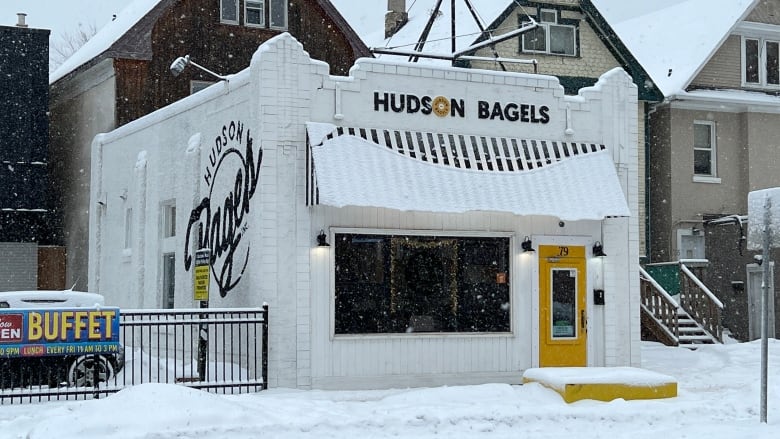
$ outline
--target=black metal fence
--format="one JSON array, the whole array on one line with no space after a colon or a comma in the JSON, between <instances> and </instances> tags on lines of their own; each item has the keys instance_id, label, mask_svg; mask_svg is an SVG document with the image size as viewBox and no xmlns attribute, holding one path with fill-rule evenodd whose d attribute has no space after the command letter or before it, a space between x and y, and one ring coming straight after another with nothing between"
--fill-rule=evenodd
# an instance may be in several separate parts
<instances>
[{"instance_id":1,"label":"black metal fence","mask_svg":"<svg viewBox=\"0 0 780 439\"><path fill-rule=\"evenodd\" d=\"M268 339L268 306L260 308L219 309L143 310L122 310L120 314L120 339L124 350L115 354L88 354L76 356L15 358L0 359L0 404L33 402L55 400L97 398L141 383L172 383L218 393L243 393L267 389Z\"/></svg>"}]
</instances>

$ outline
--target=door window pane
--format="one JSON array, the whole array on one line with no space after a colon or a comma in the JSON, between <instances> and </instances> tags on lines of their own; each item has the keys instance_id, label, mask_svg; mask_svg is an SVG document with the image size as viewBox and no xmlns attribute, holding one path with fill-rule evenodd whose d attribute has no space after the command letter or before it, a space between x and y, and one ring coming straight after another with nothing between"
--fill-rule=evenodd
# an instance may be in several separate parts
<instances>
[{"instance_id":1,"label":"door window pane","mask_svg":"<svg viewBox=\"0 0 780 439\"><path fill-rule=\"evenodd\" d=\"M552 277L552 285L551 292L552 296L551 307L551 318L552 338L571 338L576 336L576 328L577 294L576 288L577 272L573 269L552 269L551 273Z\"/></svg>"}]
</instances>

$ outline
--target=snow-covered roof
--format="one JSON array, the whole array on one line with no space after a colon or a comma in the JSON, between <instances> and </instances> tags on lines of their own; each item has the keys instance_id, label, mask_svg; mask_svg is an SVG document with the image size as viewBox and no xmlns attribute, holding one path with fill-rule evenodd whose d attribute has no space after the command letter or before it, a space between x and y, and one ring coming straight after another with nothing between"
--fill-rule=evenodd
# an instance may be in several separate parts
<instances>
[{"instance_id":1,"label":"snow-covered roof","mask_svg":"<svg viewBox=\"0 0 780 439\"><path fill-rule=\"evenodd\" d=\"M664 0L642 1L610 0L590 0L634 57L642 66L665 97L676 95L686 88L734 28L752 9L759 0Z\"/></svg>"},{"instance_id":2,"label":"snow-covered roof","mask_svg":"<svg viewBox=\"0 0 780 439\"><path fill-rule=\"evenodd\" d=\"M54 83L79 67L98 56L107 50L157 5L164 0L135 0L120 12L114 20L108 23L51 74L49 80L50 85Z\"/></svg>"},{"instance_id":3,"label":"snow-covered roof","mask_svg":"<svg viewBox=\"0 0 780 439\"><path fill-rule=\"evenodd\" d=\"M354 0L331 0L331 2L350 24L367 46L381 48L385 47L408 51L413 50L427 23L436 4L436 0L423 0L407 1L408 22L389 38L385 40L384 33L385 15L387 11L387 0L361 0L361 6L356 8ZM439 15L434 22L422 52L446 55L451 54L451 12L450 2L442 2ZM456 50L464 49L472 44L480 35L479 27L463 0L455 0L456 36ZM471 2L484 27L489 27L513 2L508 0L481 0ZM446 61L420 58L419 63L450 63ZM396 55L374 55L378 58L387 57L398 60ZM503 29L496 31L498 35L515 29Z\"/></svg>"},{"instance_id":4,"label":"snow-covered roof","mask_svg":"<svg viewBox=\"0 0 780 439\"><path fill-rule=\"evenodd\" d=\"M54 71L50 74L49 83L52 84L91 60L99 56L108 50L156 7L165 0L134 0L117 15L116 19L107 24L94 36ZM335 13L331 14L335 10L325 1L319 1L320 6L325 10L326 14L330 14L337 26L343 26L343 30L350 39L357 39L351 35L351 31ZM356 47L353 43L353 48L360 54L367 53L365 47ZM354 1L350 0L352 8L356 10Z\"/></svg>"},{"instance_id":5,"label":"snow-covered roof","mask_svg":"<svg viewBox=\"0 0 780 439\"><path fill-rule=\"evenodd\" d=\"M700 90L683 91L674 95L675 101L684 101L693 105L702 101L706 105L715 101L725 107L729 107L736 111L758 111L766 113L780 113L780 97L761 92L755 91L724 89L705 90Z\"/></svg>"},{"instance_id":6,"label":"snow-covered roof","mask_svg":"<svg viewBox=\"0 0 780 439\"><path fill-rule=\"evenodd\" d=\"M340 207L349 206L378 207L407 211L458 213L473 211L507 212L519 215L549 215L565 220L599 220L609 216L631 216L610 153L592 145L574 144L562 145L566 150L557 161L543 155L518 166L518 161L494 157L481 157L485 165L492 160L494 169L458 167L467 160L478 161L480 157L446 157L449 148L414 149L416 154L404 155L393 149L347 133L326 138L319 144L315 143L328 130L337 131L334 125L308 123L307 127L312 150L319 204ZM542 146L540 141L513 139L512 145L527 145L538 154L552 147L552 141ZM491 139L501 145L503 139Z\"/></svg>"}]
</instances>

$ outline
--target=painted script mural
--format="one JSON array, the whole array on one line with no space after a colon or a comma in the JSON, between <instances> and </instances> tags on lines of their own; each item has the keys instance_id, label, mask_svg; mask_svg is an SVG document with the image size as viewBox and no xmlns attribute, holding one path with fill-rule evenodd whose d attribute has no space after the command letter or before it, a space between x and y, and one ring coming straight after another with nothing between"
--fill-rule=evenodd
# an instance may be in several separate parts
<instances>
[{"instance_id":1,"label":"painted script mural","mask_svg":"<svg viewBox=\"0 0 780 439\"><path fill-rule=\"evenodd\" d=\"M250 243L245 237L248 230L248 216L250 212L250 202L257 188L262 157L262 149L254 150L250 130L246 129L241 121L231 121L223 126L209 153L203 177L209 189L209 194L191 212L186 234L184 257L185 270L189 271L193 265L195 251L200 248L211 248L211 257L210 264L212 275L218 285L220 296L225 297L227 293L238 285L247 267L250 253ZM193 233L197 233L194 248L190 248Z\"/></svg>"}]
</instances>

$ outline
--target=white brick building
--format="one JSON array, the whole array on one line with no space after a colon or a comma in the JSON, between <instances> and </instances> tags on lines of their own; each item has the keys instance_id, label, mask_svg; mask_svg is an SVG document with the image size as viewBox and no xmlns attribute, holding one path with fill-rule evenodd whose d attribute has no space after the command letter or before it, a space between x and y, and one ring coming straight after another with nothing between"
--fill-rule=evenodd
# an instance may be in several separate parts
<instances>
[{"instance_id":1,"label":"white brick building","mask_svg":"<svg viewBox=\"0 0 780 439\"><path fill-rule=\"evenodd\" d=\"M90 261L90 285L113 305L150 308L194 306L191 258L201 243L212 249L211 307L270 306L269 377L271 387L326 388L367 388L519 381L525 368L552 365L618 366L639 364L638 202L636 88L625 73L614 69L577 96L566 96L554 76L400 65L366 59L355 64L349 77L329 77L327 65L310 59L293 38L285 34L260 46L248 69L203 91L95 139L93 143ZM595 257L596 244L602 244L606 257Z\"/></svg>"}]
</instances>

